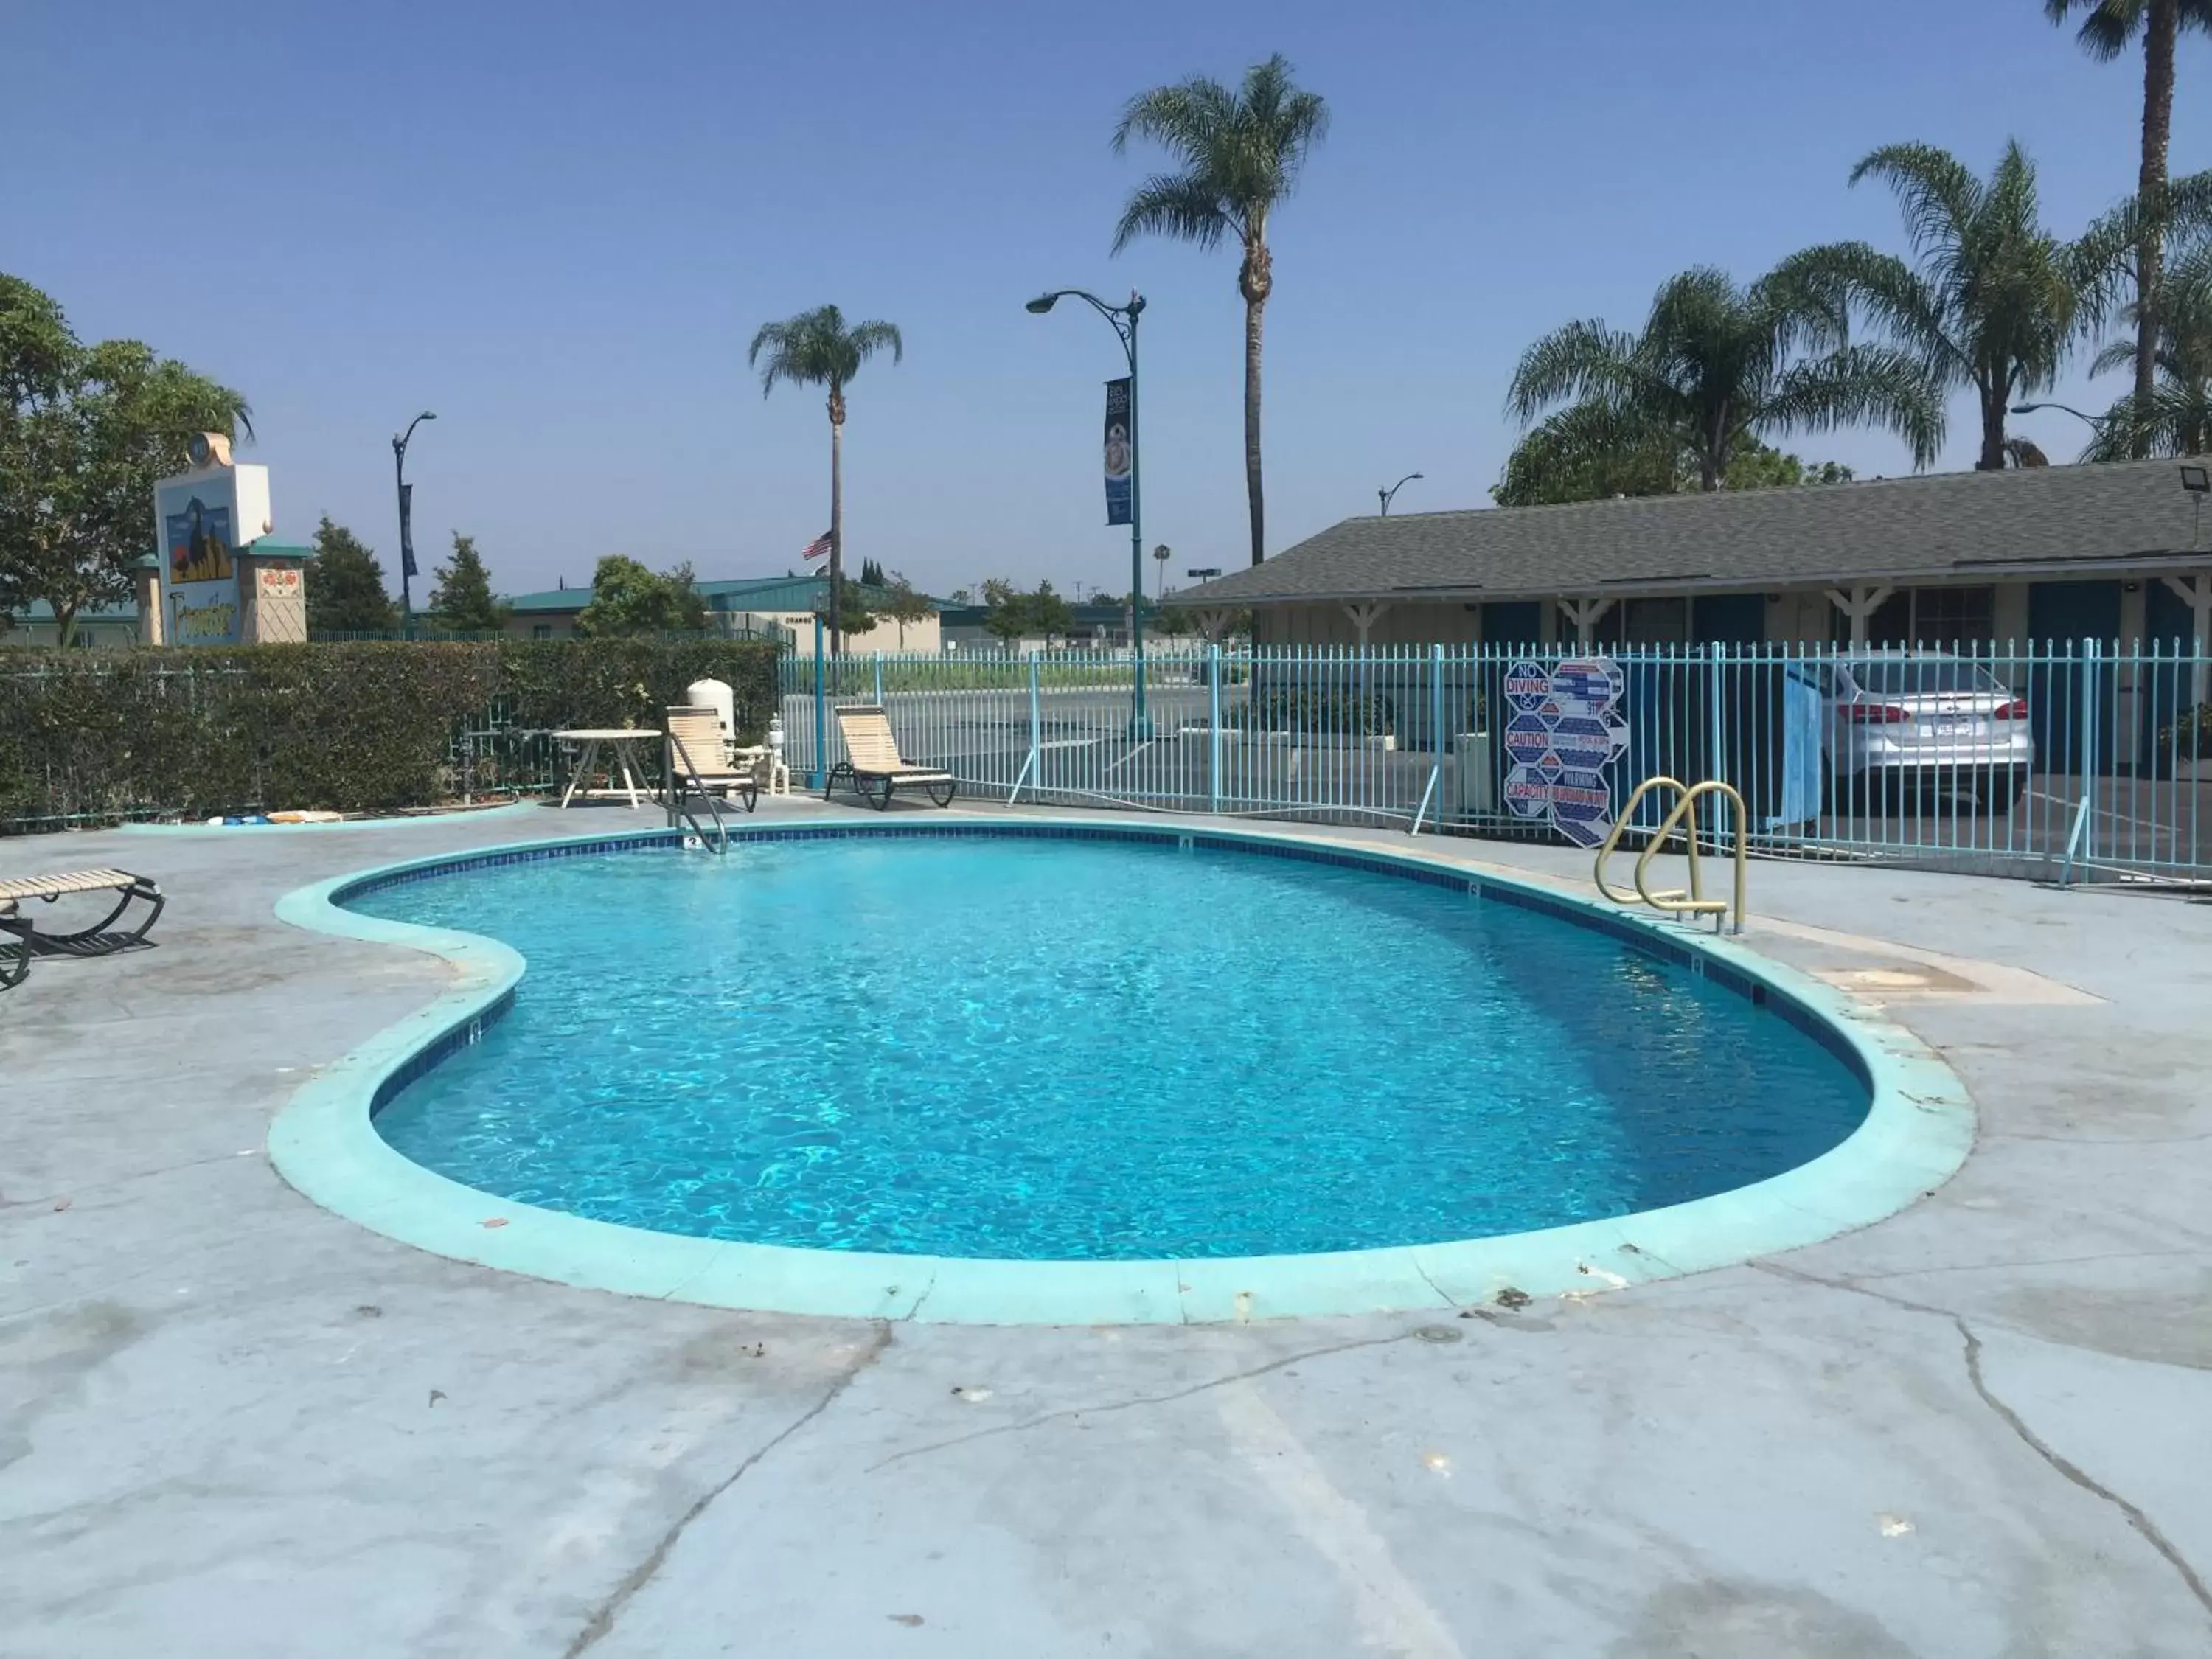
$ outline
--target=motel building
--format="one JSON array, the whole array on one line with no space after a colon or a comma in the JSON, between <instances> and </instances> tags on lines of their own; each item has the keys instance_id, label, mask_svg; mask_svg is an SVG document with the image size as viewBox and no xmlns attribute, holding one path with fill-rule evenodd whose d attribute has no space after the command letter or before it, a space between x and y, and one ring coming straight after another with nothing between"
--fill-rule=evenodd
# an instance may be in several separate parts
<instances>
[{"instance_id":1,"label":"motel building","mask_svg":"<svg viewBox=\"0 0 2212 1659\"><path fill-rule=\"evenodd\" d=\"M2156 459L1505 508L1350 518L1266 561L1178 595L1204 617L1249 607L1255 647L1400 648L1437 644L1595 648L1743 647L1971 648L1998 658L2091 641L2108 661L2096 671L2124 714L2159 669L2140 653L2199 653L2159 701L2207 700L2203 652L2212 648L2212 483L2204 460Z\"/></svg>"}]
</instances>

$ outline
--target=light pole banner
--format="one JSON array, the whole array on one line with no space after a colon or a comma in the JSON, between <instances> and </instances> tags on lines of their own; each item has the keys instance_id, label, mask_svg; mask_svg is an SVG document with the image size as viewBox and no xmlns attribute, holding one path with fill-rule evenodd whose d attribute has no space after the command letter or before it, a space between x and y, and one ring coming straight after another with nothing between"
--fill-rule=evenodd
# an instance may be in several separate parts
<instances>
[{"instance_id":1,"label":"light pole banner","mask_svg":"<svg viewBox=\"0 0 2212 1659\"><path fill-rule=\"evenodd\" d=\"M1131 433L1131 378L1125 377L1106 382L1106 406L1103 429L1104 480L1109 526L1131 523L1131 483L1133 453Z\"/></svg>"}]
</instances>

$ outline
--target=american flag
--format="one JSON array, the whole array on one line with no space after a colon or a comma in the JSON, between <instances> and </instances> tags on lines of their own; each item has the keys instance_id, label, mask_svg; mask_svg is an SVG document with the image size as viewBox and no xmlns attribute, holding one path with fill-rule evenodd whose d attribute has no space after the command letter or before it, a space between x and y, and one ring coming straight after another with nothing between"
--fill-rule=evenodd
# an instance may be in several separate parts
<instances>
[{"instance_id":1,"label":"american flag","mask_svg":"<svg viewBox=\"0 0 2212 1659\"><path fill-rule=\"evenodd\" d=\"M826 530L822 535L808 544L802 551L803 559L810 562L827 556L831 550L832 533Z\"/></svg>"}]
</instances>

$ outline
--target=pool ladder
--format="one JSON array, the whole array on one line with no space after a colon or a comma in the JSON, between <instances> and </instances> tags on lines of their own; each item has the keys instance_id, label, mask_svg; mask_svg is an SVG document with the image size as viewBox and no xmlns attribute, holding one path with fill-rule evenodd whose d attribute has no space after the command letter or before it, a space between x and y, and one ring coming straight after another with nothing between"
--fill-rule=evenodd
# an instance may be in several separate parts
<instances>
[{"instance_id":1,"label":"pool ladder","mask_svg":"<svg viewBox=\"0 0 2212 1659\"><path fill-rule=\"evenodd\" d=\"M1740 935L1743 928L1747 866L1747 811L1737 789L1720 780L1707 780L1690 786L1667 775L1656 775L1642 781L1629 797L1596 857L1593 878L1601 896L1623 907L1644 903L1662 913L1714 918L1717 932L1734 916L1728 931ZM1698 801L1710 795L1723 798L1733 806L1735 828L1733 900L1706 897L1704 893L1698 827L1684 825ZM1636 808L1646 794L1662 788L1675 792L1675 802L1639 854L1633 870L1634 893L1616 891L1606 880L1606 863L1632 825ZM1647 884L1647 867L1678 830L1682 834L1688 867L1688 888L1653 892Z\"/></svg>"}]
</instances>

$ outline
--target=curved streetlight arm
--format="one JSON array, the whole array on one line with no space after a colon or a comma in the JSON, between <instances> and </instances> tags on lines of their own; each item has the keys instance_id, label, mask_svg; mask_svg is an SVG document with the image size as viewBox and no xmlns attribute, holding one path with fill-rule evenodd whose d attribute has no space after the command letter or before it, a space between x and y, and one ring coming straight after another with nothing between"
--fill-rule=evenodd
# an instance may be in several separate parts
<instances>
[{"instance_id":1,"label":"curved streetlight arm","mask_svg":"<svg viewBox=\"0 0 2212 1659\"><path fill-rule=\"evenodd\" d=\"M1406 483L1424 478L1424 474L1415 471L1406 475L1386 490L1379 489L1377 492L1380 503L1380 516L1387 516L1391 501Z\"/></svg>"},{"instance_id":2,"label":"curved streetlight arm","mask_svg":"<svg viewBox=\"0 0 2212 1659\"><path fill-rule=\"evenodd\" d=\"M2106 418L2091 416L2069 404L2051 400L2044 400L2011 405L2010 412L2015 414L2027 414L2047 409L2058 410L2074 416L2095 429L2100 428Z\"/></svg>"},{"instance_id":3,"label":"curved streetlight arm","mask_svg":"<svg viewBox=\"0 0 2212 1659\"><path fill-rule=\"evenodd\" d=\"M1146 305L1142 295L1133 292L1128 304L1115 307L1087 290L1066 289L1048 292L1026 303L1026 309L1039 315L1049 311L1059 299L1071 297L1080 299L1105 318L1121 339L1133 371L1135 353L1134 338L1137 319Z\"/></svg>"},{"instance_id":4,"label":"curved streetlight arm","mask_svg":"<svg viewBox=\"0 0 2212 1659\"><path fill-rule=\"evenodd\" d=\"M424 410L410 422L404 434L396 435L392 441L395 451L404 453L416 426L425 420L434 420L436 416L434 411Z\"/></svg>"}]
</instances>

